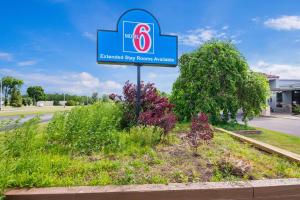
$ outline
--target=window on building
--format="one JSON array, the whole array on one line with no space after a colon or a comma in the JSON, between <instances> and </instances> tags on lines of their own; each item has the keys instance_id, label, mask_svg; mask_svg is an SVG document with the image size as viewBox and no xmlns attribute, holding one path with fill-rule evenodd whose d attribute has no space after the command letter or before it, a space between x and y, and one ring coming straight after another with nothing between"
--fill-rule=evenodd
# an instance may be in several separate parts
<instances>
[{"instance_id":1,"label":"window on building","mask_svg":"<svg viewBox=\"0 0 300 200\"><path fill-rule=\"evenodd\" d=\"M283 106L282 103L283 101L282 92L277 92L276 97L276 107L282 107Z\"/></svg>"},{"instance_id":2,"label":"window on building","mask_svg":"<svg viewBox=\"0 0 300 200\"><path fill-rule=\"evenodd\" d=\"M294 105L298 105L296 104L300 105L300 90L296 91L293 91L292 96L292 101Z\"/></svg>"}]
</instances>

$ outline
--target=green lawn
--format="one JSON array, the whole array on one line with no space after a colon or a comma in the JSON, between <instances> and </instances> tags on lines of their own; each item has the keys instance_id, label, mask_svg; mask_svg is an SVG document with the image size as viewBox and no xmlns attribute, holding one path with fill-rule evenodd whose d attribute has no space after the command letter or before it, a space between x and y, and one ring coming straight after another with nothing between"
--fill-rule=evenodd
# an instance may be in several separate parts
<instances>
[{"instance_id":1,"label":"green lawn","mask_svg":"<svg viewBox=\"0 0 300 200\"><path fill-rule=\"evenodd\" d=\"M288 150L295 153L300 154L300 137L295 136L278 132L265 129L261 128L255 128L258 130L264 131L260 134L256 134L250 135L249 134L245 135L245 136L264 142L280 148Z\"/></svg>"},{"instance_id":2,"label":"green lawn","mask_svg":"<svg viewBox=\"0 0 300 200\"><path fill-rule=\"evenodd\" d=\"M30 106L32 107L25 107L17 108L13 108L1 111L0 112L0 116L10 116L23 115L38 114L55 113L53 112L66 111L70 110L74 107L70 106L66 106L65 108L62 106L50 106L40 107L36 107Z\"/></svg>"}]
</instances>

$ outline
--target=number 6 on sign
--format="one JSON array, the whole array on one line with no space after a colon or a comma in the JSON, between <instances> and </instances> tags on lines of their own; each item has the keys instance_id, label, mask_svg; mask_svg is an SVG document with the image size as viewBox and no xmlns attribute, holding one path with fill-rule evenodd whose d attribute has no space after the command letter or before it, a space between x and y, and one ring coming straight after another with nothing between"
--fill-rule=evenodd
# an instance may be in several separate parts
<instances>
[{"instance_id":1,"label":"number 6 on sign","mask_svg":"<svg viewBox=\"0 0 300 200\"><path fill-rule=\"evenodd\" d=\"M149 33L151 29L149 25L140 23L142 24L137 24L134 29L133 34L133 44L137 52L145 53L149 51L152 45L152 42L151 37L149 34Z\"/></svg>"}]
</instances>

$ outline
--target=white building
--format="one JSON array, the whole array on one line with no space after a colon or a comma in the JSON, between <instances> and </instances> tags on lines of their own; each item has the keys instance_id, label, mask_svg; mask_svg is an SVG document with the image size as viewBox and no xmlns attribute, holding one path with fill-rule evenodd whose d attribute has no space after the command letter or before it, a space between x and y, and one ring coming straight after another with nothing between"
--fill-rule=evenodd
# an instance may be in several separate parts
<instances>
[{"instance_id":1,"label":"white building","mask_svg":"<svg viewBox=\"0 0 300 200\"><path fill-rule=\"evenodd\" d=\"M291 113L292 113L292 107L296 105L300 105L300 79L282 79L281 80L279 76L271 75L267 75L267 77L269 81L271 92L271 96L268 102L270 106L272 112Z\"/></svg>"},{"instance_id":2,"label":"white building","mask_svg":"<svg viewBox=\"0 0 300 200\"><path fill-rule=\"evenodd\" d=\"M39 101L35 104L39 107L49 106L53 106L53 101Z\"/></svg>"}]
</instances>

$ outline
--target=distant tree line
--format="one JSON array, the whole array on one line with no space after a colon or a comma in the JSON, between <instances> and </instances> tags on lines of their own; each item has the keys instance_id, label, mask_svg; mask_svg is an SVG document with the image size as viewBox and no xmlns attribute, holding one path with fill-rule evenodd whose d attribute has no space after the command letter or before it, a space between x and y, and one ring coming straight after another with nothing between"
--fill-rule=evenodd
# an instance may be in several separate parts
<instances>
[{"instance_id":1,"label":"distant tree line","mask_svg":"<svg viewBox=\"0 0 300 200\"><path fill-rule=\"evenodd\" d=\"M21 88L25 81L10 76L6 76L2 78L2 80L3 102L5 106L21 107L23 104L24 106L35 105L39 101L53 101L53 105L60 105L60 101L66 101L66 105L68 106L85 105L92 104L98 101L108 101L108 96L106 95L99 97L98 93L94 92L91 96L82 96L66 94L61 94L57 93L51 94L46 94L44 90L41 86L31 86L26 89L26 94L22 95L21 92Z\"/></svg>"}]
</instances>

